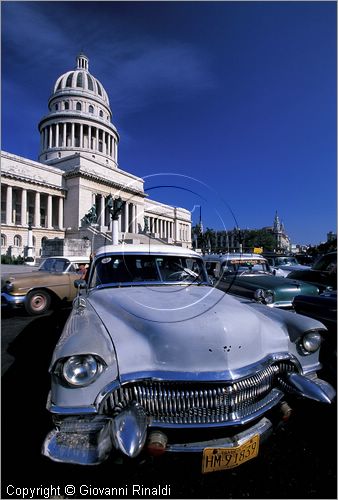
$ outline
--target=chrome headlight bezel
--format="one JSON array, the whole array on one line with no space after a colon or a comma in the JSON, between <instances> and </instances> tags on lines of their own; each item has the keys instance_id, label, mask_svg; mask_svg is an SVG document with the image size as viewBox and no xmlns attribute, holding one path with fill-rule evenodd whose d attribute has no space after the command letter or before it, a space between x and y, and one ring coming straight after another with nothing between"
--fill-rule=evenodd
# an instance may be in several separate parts
<instances>
[{"instance_id":1,"label":"chrome headlight bezel","mask_svg":"<svg viewBox=\"0 0 338 500\"><path fill-rule=\"evenodd\" d=\"M79 354L70 356L59 360L54 371L54 372L62 381L62 382L70 387L76 388L85 387L94 382L102 372L106 366L103 360L97 356L89 353L87 354Z\"/></svg>"},{"instance_id":2,"label":"chrome headlight bezel","mask_svg":"<svg viewBox=\"0 0 338 500\"><path fill-rule=\"evenodd\" d=\"M6 282L5 287L6 291L8 292L12 292L14 288L14 283L12 282Z\"/></svg>"},{"instance_id":3,"label":"chrome headlight bezel","mask_svg":"<svg viewBox=\"0 0 338 500\"><path fill-rule=\"evenodd\" d=\"M322 343L323 338L319 330L312 330L311 331L305 332L301 338L299 339L298 346L302 354L306 355L310 355L315 353L319 350Z\"/></svg>"},{"instance_id":4,"label":"chrome headlight bezel","mask_svg":"<svg viewBox=\"0 0 338 500\"><path fill-rule=\"evenodd\" d=\"M261 289L257 289L254 293L254 299L257 301L268 305L274 303L275 299L274 294L274 292L270 290Z\"/></svg>"}]
</instances>

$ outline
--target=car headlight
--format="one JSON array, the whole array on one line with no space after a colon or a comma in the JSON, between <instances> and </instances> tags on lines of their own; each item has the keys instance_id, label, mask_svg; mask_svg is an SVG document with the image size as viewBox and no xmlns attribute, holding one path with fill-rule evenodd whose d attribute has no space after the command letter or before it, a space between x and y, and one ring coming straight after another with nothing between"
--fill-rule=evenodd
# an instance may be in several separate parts
<instances>
[{"instance_id":1,"label":"car headlight","mask_svg":"<svg viewBox=\"0 0 338 500\"><path fill-rule=\"evenodd\" d=\"M314 332L309 332L305 334L304 335L301 339L300 344L301 349L304 354L311 354L317 351L320 347L322 341L322 337L320 333L316 331L312 331Z\"/></svg>"},{"instance_id":2,"label":"car headlight","mask_svg":"<svg viewBox=\"0 0 338 500\"><path fill-rule=\"evenodd\" d=\"M272 291L268 290L261 289L257 289L254 293L254 299L265 304L272 304L274 301L274 294Z\"/></svg>"},{"instance_id":3,"label":"car headlight","mask_svg":"<svg viewBox=\"0 0 338 500\"><path fill-rule=\"evenodd\" d=\"M14 286L15 285L11 282L7 282L5 286L5 288L7 292L11 292L13 290Z\"/></svg>"},{"instance_id":4,"label":"car headlight","mask_svg":"<svg viewBox=\"0 0 338 500\"><path fill-rule=\"evenodd\" d=\"M93 382L102 371L103 369L103 365L97 358L89 354L84 355L75 355L70 357L64 361L61 370L61 374L67 383L73 386L80 387L88 385Z\"/></svg>"}]
</instances>

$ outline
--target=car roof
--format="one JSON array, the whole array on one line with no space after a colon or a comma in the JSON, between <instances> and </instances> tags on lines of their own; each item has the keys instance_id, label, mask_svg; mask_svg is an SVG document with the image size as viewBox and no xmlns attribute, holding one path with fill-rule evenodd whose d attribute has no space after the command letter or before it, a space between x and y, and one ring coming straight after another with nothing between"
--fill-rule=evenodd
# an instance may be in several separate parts
<instances>
[{"instance_id":1,"label":"car roof","mask_svg":"<svg viewBox=\"0 0 338 500\"><path fill-rule=\"evenodd\" d=\"M158 244L120 244L118 245L107 245L99 248L95 253L95 258L101 255L110 254L122 254L120 253L136 254L177 255L196 257L202 257L198 253L190 249L172 245Z\"/></svg>"},{"instance_id":2,"label":"car roof","mask_svg":"<svg viewBox=\"0 0 338 500\"><path fill-rule=\"evenodd\" d=\"M259 254L249 253L229 253L225 254L211 254L203 255L203 259L206 260L216 260L223 261L233 259L250 259L261 260L266 261L266 258Z\"/></svg>"},{"instance_id":3,"label":"car roof","mask_svg":"<svg viewBox=\"0 0 338 500\"><path fill-rule=\"evenodd\" d=\"M61 259L65 259L72 263L75 262L79 262L89 263L90 259L88 256L47 256L49 257L44 257L43 260L51 259L55 259L57 260Z\"/></svg>"}]
</instances>

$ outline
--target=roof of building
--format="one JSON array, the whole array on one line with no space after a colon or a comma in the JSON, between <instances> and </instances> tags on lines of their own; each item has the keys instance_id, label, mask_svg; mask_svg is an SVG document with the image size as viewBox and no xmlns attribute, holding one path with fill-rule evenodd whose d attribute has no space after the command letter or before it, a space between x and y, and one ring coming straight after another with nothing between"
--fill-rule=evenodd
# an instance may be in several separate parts
<instances>
[{"instance_id":1,"label":"roof of building","mask_svg":"<svg viewBox=\"0 0 338 500\"><path fill-rule=\"evenodd\" d=\"M54 94L69 90L84 91L90 95L103 101L109 108L109 100L108 95L100 81L91 74L88 69L89 65L89 59L82 53L77 56L77 65L76 69L67 72L58 77L54 86Z\"/></svg>"}]
</instances>

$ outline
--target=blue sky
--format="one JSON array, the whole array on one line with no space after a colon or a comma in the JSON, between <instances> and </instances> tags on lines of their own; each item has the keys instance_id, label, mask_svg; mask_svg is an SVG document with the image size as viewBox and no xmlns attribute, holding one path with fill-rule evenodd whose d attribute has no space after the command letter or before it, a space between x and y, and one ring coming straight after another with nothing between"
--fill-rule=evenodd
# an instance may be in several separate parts
<instances>
[{"instance_id":1,"label":"blue sky","mask_svg":"<svg viewBox=\"0 0 338 500\"><path fill-rule=\"evenodd\" d=\"M336 231L337 109L337 5L335 1L244 2L212 1L140 2L123 1L85 2L2 2L2 149L37 161L39 150L38 121L48 112L47 103L57 77L74 68L77 54L82 50L89 58L89 71L100 80L109 95L114 124L120 133L119 167L145 179L145 189L153 199L192 210L193 223L198 222L201 207L204 228L231 229L235 226L253 229L271 225L276 209L293 243L316 244L326 240L327 231Z\"/></svg>"}]
</instances>

